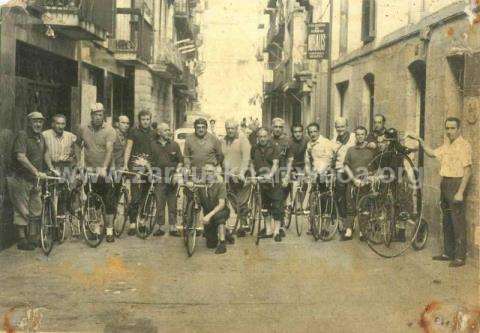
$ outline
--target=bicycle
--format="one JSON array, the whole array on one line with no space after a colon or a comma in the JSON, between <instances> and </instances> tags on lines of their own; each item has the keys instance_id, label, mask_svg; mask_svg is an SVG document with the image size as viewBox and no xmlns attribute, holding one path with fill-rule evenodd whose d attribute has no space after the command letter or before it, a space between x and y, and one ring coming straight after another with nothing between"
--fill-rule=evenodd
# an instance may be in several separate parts
<instances>
[{"instance_id":1,"label":"bicycle","mask_svg":"<svg viewBox=\"0 0 480 333\"><path fill-rule=\"evenodd\" d=\"M250 194L248 204L249 213L247 217L247 221L251 227L251 235L255 234L254 233L255 227L257 227L257 234L255 244L259 246L260 239L267 237L261 235L262 221L265 221L264 214L266 212L263 208L261 192L261 183L267 180L263 175L258 177L247 177L247 181L251 183Z\"/></svg>"},{"instance_id":2,"label":"bicycle","mask_svg":"<svg viewBox=\"0 0 480 333\"><path fill-rule=\"evenodd\" d=\"M200 198L198 192L199 189L206 189L208 185L200 184L189 181L189 182L179 185L177 192L177 199L183 189L183 197L191 200L183 200L184 206L182 212L182 223L183 233L182 231L185 246L189 257L193 256L196 246L197 230L198 232L197 224L201 210Z\"/></svg>"},{"instance_id":3,"label":"bicycle","mask_svg":"<svg viewBox=\"0 0 480 333\"><path fill-rule=\"evenodd\" d=\"M63 178L46 176L48 177L37 179L37 187L40 187L40 182L43 182L42 191L42 206L41 221L40 234L41 246L43 253L47 256L51 253L56 235L60 242L62 242L65 236L66 230L66 225L65 221L61 222L57 219L56 212L57 190L57 182L63 181Z\"/></svg>"},{"instance_id":4,"label":"bicycle","mask_svg":"<svg viewBox=\"0 0 480 333\"><path fill-rule=\"evenodd\" d=\"M289 229L292 220L292 216L295 216L295 220L296 232L299 237L302 235L304 223L302 219L304 216L302 205L305 192L302 187L305 174L301 173L296 173L292 180L291 185L292 190L290 193L291 203L285 207L285 228Z\"/></svg>"},{"instance_id":5,"label":"bicycle","mask_svg":"<svg viewBox=\"0 0 480 333\"><path fill-rule=\"evenodd\" d=\"M156 222L156 207L157 197L155 191L155 182L160 182L164 179L153 174L133 173L128 173L139 177L147 178L147 177L151 178L147 192L144 199L142 201L141 208L137 216L136 221L136 233L139 238L144 239L148 238L153 232Z\"/></svg>"},{"instance_id":6,"label":"bicycle","mask_svg":"<svg viewBox=\"0 0 480 333\"><path fill-rule=\"evenodd\" d=\"M130 172L122 171L116 171L121 176L120 180L120 184L118 184L118 188L115 188L115 184L113 185L116 192L115 198L116 202L114 215L113 220L113 228L115 238L120 238L124 231L126 225L129 218L128 213L130 202L130 193L126 181L127 176L132 175L137 175Z\"/></svg>"},{"instance_id":7,"label":"bicycle","mask_svg":"<svg viewBox=\"0 0 480 333\"><path fill-rule=\"evenodd\" d=\"M336 174L334 170L328 170L324 175L320 175L321 178L316 180L312 187L311 193L309 199L310 214L308 216L311 233L315 240L331 241L337 232L339 223L339 217L337 204L335 196L335 184Z\"/></svg>"},{"instance_id":8,"label":"bicycle","mask_svg":"<svg viewBox=\"0 0 480 333\"><path fill-rule=\"evenodd\" d=\"M408 155L412 152L400 144L398 137L385 139L386 144L373 159L369 165L369 175L368 180L370 187L370 191L360 199L357 214L360 228L364 228L366 241L370 249L382 257L387 258L398 257L407 251L410 246L419 251L425 247L428 237L428 224L423 219L422 192L420 186L420 173Z\"/></svg>"},{"instance_id":9,"label":"bicycle","mask_svg":"<svg viewBox=\"0 0 480 333\"><path fill-rule=\"evenodd\" d=\"M249 231L249 229L248 222L247 225L240 225L241 220L240 217L240 208L238 204L238 198L237 196L231 188L231 184L229 180L226 183L227 193L227 197L226 204L231 207L228 208L230 208L230 212L235 212L235 220L231 229L230 227L230 231L233 235L233 233L238 234L239 230L244 228L248 228ZM232 177L234 180L239 178L235 175L227 175L229 174L225 175L228 177Z\"/></svg>"}]
</instances>

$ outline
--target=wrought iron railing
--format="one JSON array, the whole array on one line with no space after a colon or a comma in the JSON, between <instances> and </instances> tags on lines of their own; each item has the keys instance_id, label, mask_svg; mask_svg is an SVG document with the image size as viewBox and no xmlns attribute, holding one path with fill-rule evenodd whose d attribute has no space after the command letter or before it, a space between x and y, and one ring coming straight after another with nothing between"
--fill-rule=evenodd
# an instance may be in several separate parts
<instances>
[{"instance_id":1,"label":"wrought iron railing","mask_svg":"<svg viewBox=\"0 0 480 333\"><path fill-rule=\"evenodd\" d=\"M158 59L160 63L171 64L175 66L180 69L184 68L183 67L183 57L181 54L171 41L169 41L162 43L162 45L161 50L159 55L159 59Z\"/></svg>"},{"instance_id":2,"label":"wrought iron railing","mask_svg":"<svg viewBox=\"0 0 480 333\"><path fill-rule=\"evenodd\" d=\"M190 14L190 1L188 0L176 0L174 4L174 11L175 15L180 16L189 16Z\"/></svg>"}]
</instances>

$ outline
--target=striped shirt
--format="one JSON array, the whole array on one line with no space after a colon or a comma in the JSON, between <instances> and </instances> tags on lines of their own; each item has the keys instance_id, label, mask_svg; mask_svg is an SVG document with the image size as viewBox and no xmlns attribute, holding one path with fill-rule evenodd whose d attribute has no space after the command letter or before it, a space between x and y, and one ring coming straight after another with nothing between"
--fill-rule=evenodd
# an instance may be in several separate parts
<instances>
[{"instance_id":1,"label":"striped shirt","mask_svg":"<svg viewBox=\"0 0 480 333\"><path fill-rule=\"evenodd\" d=\"M65 131L63 132L62 136L58 136L52 128L43 132L43 134L52 162L56 163L63 162L74 162L75 158L74 149L74 144L77 140L77 137L73 133Z\"/></svg>"}]
</instances>

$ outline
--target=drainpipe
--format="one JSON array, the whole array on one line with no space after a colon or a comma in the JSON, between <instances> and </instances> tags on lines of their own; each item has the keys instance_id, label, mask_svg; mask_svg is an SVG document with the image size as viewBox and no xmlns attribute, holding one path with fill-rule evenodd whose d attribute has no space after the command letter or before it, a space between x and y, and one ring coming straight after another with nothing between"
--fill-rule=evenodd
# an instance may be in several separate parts
<instances>
[{"instance_id":1,"label":"drainpipe","mask_svg":"<svg viewBox=\"0 0 480 333\"><path fill-rule=\"evenodd\" d=\"M332 40L333 29L332 25L333 21L333 0L329 0L329 29L328 46L329 50L328 61L328 74L327 97L327 113L326 120L327 118L326 131L326 137L330 137L331 127L332 103L332 82L333 84L332 75L332 44L333 38Z\"/></svg>"}]
</instances>

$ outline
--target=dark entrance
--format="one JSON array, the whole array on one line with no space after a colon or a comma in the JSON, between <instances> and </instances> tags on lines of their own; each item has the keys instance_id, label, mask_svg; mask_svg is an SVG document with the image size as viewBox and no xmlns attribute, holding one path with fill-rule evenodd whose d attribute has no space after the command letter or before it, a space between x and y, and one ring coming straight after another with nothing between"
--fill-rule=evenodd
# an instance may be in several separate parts
<instances>
[{"instance_id":1,"label":"dark entrance","mask_svg":"<svg viewBox=\"0 0 480 333\"><path fill-rule=\"evenodd\" d=\"M77 86L78 81L77 66L76 62L56 55L46 51L33 47L21 42L17 42L16 55L16 74L15 129L24 128L25 116L32 111L39 111L50 121L53 115L61 113L67 116L69 127L71 126L71 88Z\"/></svg>"},{"instance_id":2,"label":"dark entrance","mask_svg":"<svg viewBox=\"0 0 480 333\"><path fill-rule=\"evenodd\" d=\"M426 88L426 64L423 60L419 60L410 64L408 68L416 84L417 90L417 104L419 115L419 131L418 135L423 139L425 138L425 110ZM418 167L424 167L424 153L422 149L420 149L419 154Z\"/></svg>"}]
</instances>

